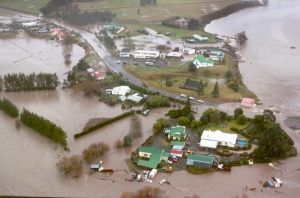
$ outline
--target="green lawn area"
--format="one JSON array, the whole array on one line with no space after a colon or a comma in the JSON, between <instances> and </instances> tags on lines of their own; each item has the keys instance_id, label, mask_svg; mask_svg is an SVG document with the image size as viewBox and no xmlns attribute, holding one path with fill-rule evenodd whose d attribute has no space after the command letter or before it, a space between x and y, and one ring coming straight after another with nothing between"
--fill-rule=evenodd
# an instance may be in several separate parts
<instances>
[{"instance_id":1,"label":"green lawn area","mask_svg":"<svg viewBox=\"0 0 300 198\"><path fill-rule=\"evenodd\" d=\"M233 120L229 122L225 121L224 123L227 125L224 127L219 126L215 123L210 123L210 126L212 126L206 129L209 130L213 130L211 131L219 130L225 132L236 134L236 132L231 131L230 128L233 127L238 129L239 130L246 128L250 123L251 122L247 122L246 124L241 125L236 122L236 120Z\"/></svg>"},{"instance_id":2,"label":"green lawn area","mask_svg":"<svg viewBox=\"0 0 300 198\"><path fill-rule=\"evenodd\" d=\"M17 10L24 11L30 13L36 14L40 14L40 8L46 6L47 2L49 2L49 0L26 0L28 1L22 0L1 0L0 2L0 6L4 6L10 8L16 9Z\"/></svg>"}]
</instances>

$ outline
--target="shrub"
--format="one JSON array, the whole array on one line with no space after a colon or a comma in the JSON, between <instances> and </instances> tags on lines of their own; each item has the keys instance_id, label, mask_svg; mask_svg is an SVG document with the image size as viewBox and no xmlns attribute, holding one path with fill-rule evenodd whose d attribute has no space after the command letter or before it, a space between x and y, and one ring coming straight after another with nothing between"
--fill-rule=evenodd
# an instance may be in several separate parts
<instances>
[{"instance_id":1,"label":"shrub","mask_svg":"<svg viewBox=\"0 0 300 198\"><path fill-rule=\"evenodd\" d=\"M77 178L81 175L82 171L82 161L78 155L74 155L70 157L69 158L65 156L59 160L59 161L56 165L60 172L66 176L77 177Z\"/></svg>"},{"instance_id":2,"label":"shrub","mask_svg":"<svg viewBox=\"0 0 300 198\"><path fill-rule=\"evenodd\" d=\"M137 115L138 114L141 114L142 112L142 110L138 109L140 110L136 110Z\"/></svg>"},{"instance_id":3,"label":"shrub","mask_svg":"<svg viewBox=\"0 0 300 198\"><path fill-rule=\"evenodd\" d=\"M109 149L109 145L105 143L101 142L97 143L94 143L90 145L87 149L84 149L82 153L85 161L88 162L90 162L96 158L105 154Z\"/></svg>"},{"instance_id":4,"label":"shrub","mask_svg":"<svg viewBox=\"0 0 300 198\"><path fill-rule=\"evenodd\" d=\"M117 140L114 145L116 146L114 147L119 149L123 147L123 142L121 140Z\"/></svg>"},{"instance_id":5,"label":"shrub","mask_svg":"<svg viewBox=\"0 0 300 198\"><path fill-rule=\"evenodd\" d=\"M238 132L239 130L235 127L232 127L229 129L235 132Z\"/></svg>"},{"instance_id":6,"label":"shrub","mask_svg":"<svg viewBox=\"0 0 300 198\"><path fill-rule=\"evenodd\" d=\"M225 165L227 166L231 166L229 167L234 166L241 166L242 165L241 161L232 161L230 162L229 162Z\"/></svg>"},{"instance_id":7,"label":"shrub","mask_svg":"<svg viewBox=\"0 0 300 198\"><path fill-rule=\"evenodd\" d=\"M12 117L15 118L19 116L19 111L17 107L10 101L8 99L4 97L2 101L0 98L0 109L2 110Z\"/></svg>"},{"instance_id":8,"label":"shrub","mask_svg":"<svg viewBox=\"0 0 300 198\"><path fill-rule=\"evenodd\" d=\"M203 174L211 172L211 170L207 168L205 168L194 166L188 165L186 166L185 167L185 168L189 173L194 174Z\"/></svg>"},{"instance_id":9,"label":"shrub","mask_svg":"<svg viewBox=\"0 0 300 198\"><path fill-rule=\"evenodd\" d=\"M125 137L124 135L123 141L123 145L124 147L128 147L132 145L132 139L130 135L126 135Z\"/></svg>"}]
</instances>

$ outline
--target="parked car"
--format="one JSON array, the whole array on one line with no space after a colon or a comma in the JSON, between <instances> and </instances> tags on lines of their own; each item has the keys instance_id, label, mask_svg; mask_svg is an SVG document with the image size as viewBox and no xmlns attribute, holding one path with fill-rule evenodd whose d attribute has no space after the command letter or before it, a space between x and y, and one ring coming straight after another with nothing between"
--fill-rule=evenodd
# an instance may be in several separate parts
<instances>
[{"instance_id":1,"label":"parked car","mask_svg":"<svg viewBox=\"0 0 300 198\"><path fill-rule=\"evenodd\" d=\"M128 62L124 61L123 60L123 64L128 64Z\"/></svg>"},{"instance_id":2,"label":"parked car","mask_svg":"<svg viewBox=\"0 0 300 198\"><path fill-rule=\"evenodd\" d=\"M202 100L198 100L199 103L204 103L204 101Z\"/></svg>"},{"instance_id":3,"label":"parked car","mask_svg":"<svg viewBox=\"0 0 300 198\"><path fill-rule=\"evenodd\" d=\"M119 64L121 61L119 60L115 63Z\"/></svg>"},{"instance_id":4,"label":"parked car","mask_svg":"<svg viewBox=\"0 0 300 198\"><path fill-rule=\"evenodd\" d=\"M191 100L194 100L196 98L189 96L190 101Z\"/></svg>"},{"instance_id":5,"label":"parked car","mask_svg":"<svg viewBox=\"0 0 300 198\"><path fill-rule=\"evenodd\" d=\"M178 162L178 158L173 158L172 156L171 160L172 162L177 163Z\"/></svg>"},{"instance_id":6,"label":"parked car","mask_svg":"<svg viewBox=\"0 0 300 198\"><path fill-rule=\"evenodd\" d=\"M138 65L138 63L136 62L132 63L135 65Z\"/></svg>"},{"instance_id":7,"label":"parked car","mask_svg":"<svg viewBox=\"0 0 300 198\"><path fill-rule=\"evenodd\" d=\"M172 164L172 161L170 160L165 160L166 163L171 164Z\"/></svg>"}]
</instances>

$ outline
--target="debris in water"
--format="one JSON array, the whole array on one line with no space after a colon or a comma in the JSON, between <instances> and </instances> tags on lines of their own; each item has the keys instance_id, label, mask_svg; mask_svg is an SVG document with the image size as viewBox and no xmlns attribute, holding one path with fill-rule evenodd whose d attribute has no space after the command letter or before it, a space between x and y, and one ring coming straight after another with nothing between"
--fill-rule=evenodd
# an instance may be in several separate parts
<instances>
[{"instance_id":1,"label":"debris in water","mask_svg":"<svg viewBox=\"0 0 300 198\"><path fill-rule=\"evenodd\" d=\"M57 155L56 154L55 158L59 158L61 156Z\"/></svg>"}]
</instances>

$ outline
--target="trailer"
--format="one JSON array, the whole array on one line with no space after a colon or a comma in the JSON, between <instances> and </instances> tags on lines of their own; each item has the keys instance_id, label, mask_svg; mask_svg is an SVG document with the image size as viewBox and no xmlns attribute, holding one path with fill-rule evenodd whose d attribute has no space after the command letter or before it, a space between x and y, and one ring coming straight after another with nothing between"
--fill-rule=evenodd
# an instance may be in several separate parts
<instances>
[{"instance_id":1,"label":"trailer","mask_svg":"<svg viewBox=\"0 0 300 198\"><path fill-rule=\"evenodd\" d=\"M150 173L149 174L149 178L154 178L157 173L157 169L152 169Z\"/></svg>"}]
</instances>

